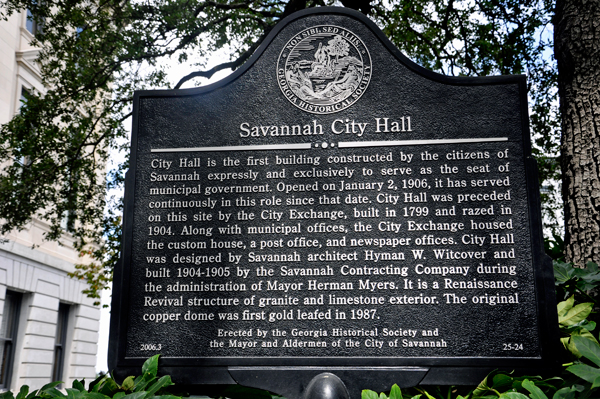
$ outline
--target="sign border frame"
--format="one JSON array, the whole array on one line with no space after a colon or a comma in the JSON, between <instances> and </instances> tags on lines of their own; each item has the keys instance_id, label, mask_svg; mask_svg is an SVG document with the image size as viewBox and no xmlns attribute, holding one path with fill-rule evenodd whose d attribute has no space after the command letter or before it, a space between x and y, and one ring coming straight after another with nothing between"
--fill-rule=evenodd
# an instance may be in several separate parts
<instances>
[{"instance_id":1,"label":"sign border frame","mask_svg":"<svg viewBox=\"0 0 600 399\"><path fill-rule=\"evenodd\" d=\"M128 281L131 270L131 260L133 221L135 178L140 101L145 98L193 96L208 93L234 82L250 69L282 29L297 20L312 15L341 15L355 19L367 26L397 60L414 72L428 79L448 85L461 86L479 86L505 84L517 84L519 88L522 137L529 218L533 268L539 326L541 358L505 357L501 358L449 357L412 357L408 358L388 357L290 357L228 358L212 359L208 363L205 358L160 357L160 374L171 374L175 381L187 386L194 386L198 384L232 384L255 372L267 369L271 372L288 367L299 369L307 367L316 370L326 367L333 369L354 368L358 374L380 368L406 369L405 372L427 369L419 384L477 384L483 376L494 369L511 370L523 370L527 372L549 372L558 366L559 341L552 261L544 252L537 164L531 153L526 79L524 75L477 77L453 77L442 75L426 69L409 60L383 33L373 22L364 15L354 10L338 7L317 7L297 12L280 21L246 63L226 78L210 85L189 89L135 91L134 96L132 126L130 168L126 175L123 226L122 258L114 271L108 358L109 369L118 379L137 373L145 358L129 358L125 356L129 298L122 291Z\"/></svg>"}]
</instances>

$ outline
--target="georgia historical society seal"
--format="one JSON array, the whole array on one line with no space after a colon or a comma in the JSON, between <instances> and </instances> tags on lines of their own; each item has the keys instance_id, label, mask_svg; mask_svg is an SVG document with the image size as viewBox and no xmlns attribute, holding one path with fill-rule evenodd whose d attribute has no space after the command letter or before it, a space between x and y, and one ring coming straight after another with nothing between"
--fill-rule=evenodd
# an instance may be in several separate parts
<instances>
[{"instance_id":1,"label":"georgia historical society seal","mask_svg":"<svg viewBox=\"0 0 600 399\"><path fill-rule=\"evenodd\" d=\"M356 102L366 90L371 78L372 66L370 55L364 43L352 32L344 28L331 25L310 27L299 33L287 42L280 54L277 65L277 78L280 88L287 99L297 107L305 111L317 114L328 114L337 112L347 108Z\"/></svg>"}]
</instances>

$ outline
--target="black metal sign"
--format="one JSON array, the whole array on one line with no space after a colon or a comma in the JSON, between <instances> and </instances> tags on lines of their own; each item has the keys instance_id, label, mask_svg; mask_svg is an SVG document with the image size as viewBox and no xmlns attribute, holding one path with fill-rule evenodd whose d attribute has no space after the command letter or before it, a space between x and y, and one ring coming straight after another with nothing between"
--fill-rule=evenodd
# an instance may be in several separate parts
<instances>
[{"instance_id":1,"label":"black metal sign","mask_svg":"<svg viewBox=\"0 0 600 399\"><path fill-rule=\"evenodd\" d=\"M130 170L127 179L123 265L115 273L110 367L122 373L160 352L164 366L180 383L243 383L286 392L290 380L305 381L324 370L343 375L349 387L361 377L384 384L455 383L475 382L493 368L540 368L551 363L555 320L551 267L542 252L536 166L530 155L525 77L521 76L482 78L449 78L426 71L405 58L365 16L344 9L325 8L301 12L282 22L245 66L221 82L200 89L136 92ZM258 378L265 373L285 382L281 388Z\"/></svg>"}]
</instances>

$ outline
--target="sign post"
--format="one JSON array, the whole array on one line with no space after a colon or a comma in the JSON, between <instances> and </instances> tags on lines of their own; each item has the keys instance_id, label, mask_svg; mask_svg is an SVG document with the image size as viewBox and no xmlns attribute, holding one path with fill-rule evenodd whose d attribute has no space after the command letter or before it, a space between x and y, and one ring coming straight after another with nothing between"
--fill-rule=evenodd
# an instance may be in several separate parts
<instances>
[{"instance_id":1,"label":"sign post","mask_svg":"<svg viewBox=\"0 0 600 399\"><path fill-rule=\"evenodd\" d=\"M531 158L525 77L449 78L423 69L404 57L372 22L359 13L338 8L318 8L297 13L281 22L246 65L221 82L199 89L137 92L135 97L130 169L127 176L123 263L115 272L109 366L124 377L151 355L161 353L161 368L181 384L241 384L263 388L292 397L340 386L353 397L362 389L386 390L392 385L477 383L493 368L540 370L554 364L553 354L557 338L552 266L543 252L536 164Z\"/></svg>"}]
</instances>

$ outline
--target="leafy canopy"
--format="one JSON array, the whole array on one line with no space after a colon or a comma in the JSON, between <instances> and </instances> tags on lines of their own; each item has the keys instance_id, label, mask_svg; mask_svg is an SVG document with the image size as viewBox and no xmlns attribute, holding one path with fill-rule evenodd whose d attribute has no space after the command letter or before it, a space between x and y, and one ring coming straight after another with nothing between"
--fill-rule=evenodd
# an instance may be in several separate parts
<instances>
[{"instance_id":1,"label":"leafy canopy","mask_svg":"<svg viewBox=\"0 0 600 399\"><path fill-rule=\"evenodd\" d=\"M107 158L112 151L125 150L126 130L122 124L130 116L133 91L142 89L179 88L184 84L195 85L220 70L237 68L245 62L279 21L294 12L306 8L340 4L332 0L135 0L1 0L0 17L28 8L43 28L36 35L34 45L40 49L39 60L46 92L29 93L19 113L0 129L0 158L9 160L0 170L0 205L1 233L24 228L35 216L52 224L46 238L54 240L61 238L65 220L80 249L92 255L98 262L85 266L81 265L75 275L90 282L89 295L94 296L110 281L113 266L119 255L120 229L120 199L107 211L106 189L122 184L126 164L107 172ZM555 185L558 177L558 120L556 109L556 68L549 56L552 46L550 30L553 3L549 0L481 0L469 1L435 0L392 1L342 0L341 5L360 10L374 20L402 51L422 66L447 75L478 76L496 74L528 74L531 122L535 139L535 153L540 160L542 182L550 189L543 192L545 215L557 227L555 214L561 204ZM169 82L166 73L171 62L186 63L191 72L176 82ZM229 51L230 60L205 70L211 55L222 49ZM96 243L94 251L85 245Z\"/></svg>"}]
</instances>

